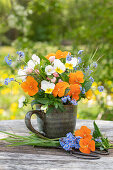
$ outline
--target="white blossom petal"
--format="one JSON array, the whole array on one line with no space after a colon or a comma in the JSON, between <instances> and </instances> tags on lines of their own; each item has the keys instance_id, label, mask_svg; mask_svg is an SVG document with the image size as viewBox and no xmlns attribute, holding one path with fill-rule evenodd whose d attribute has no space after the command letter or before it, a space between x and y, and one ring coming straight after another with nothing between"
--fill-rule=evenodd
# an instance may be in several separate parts
<instances>
[{"instance_id":1,"label":"white blossom petal","mask_svg":"<svg viewBox=\"0 0 113 170\"><path fill-rule=\"evenodd\" d=\"M45 67L45 71L47 75L50 75L54 73L55 72L54 68L50 65L49 65Z\"/></svg>"}]
</instances>

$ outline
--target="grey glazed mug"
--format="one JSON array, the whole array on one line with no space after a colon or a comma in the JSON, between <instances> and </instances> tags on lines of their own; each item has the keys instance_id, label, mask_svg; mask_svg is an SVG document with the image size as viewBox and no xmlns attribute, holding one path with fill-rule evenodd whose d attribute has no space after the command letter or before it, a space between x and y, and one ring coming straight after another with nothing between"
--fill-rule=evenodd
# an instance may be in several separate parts
<instances>
[{"instance_id":1,"label":"grey glazed mug","mask_svg":"<svg viewBox=\"0 0 113 170\"><path fill-rule=\"evenodd\" d=\"M38 110L34 110L27 112L27 113L25 117L25 123L28 129L34 133L38 134L40 136L44 135L45 137L50 138L57 138L66 136L67 133L71 132L73 133L75 129L76 123L77 110L77 106L69 105L64 105L65 110L63 112L57 109L55 109L51 112L47 114L42 111L38 108L36 109ZM43 133L33 128L32 124L31 123L31 118L33 114L36 114L37 116L38 121L37 125L38 127L40 126L42 130ZM39 121L39 117L40 119L42 121Z\"/></svg>"}]
</instances>

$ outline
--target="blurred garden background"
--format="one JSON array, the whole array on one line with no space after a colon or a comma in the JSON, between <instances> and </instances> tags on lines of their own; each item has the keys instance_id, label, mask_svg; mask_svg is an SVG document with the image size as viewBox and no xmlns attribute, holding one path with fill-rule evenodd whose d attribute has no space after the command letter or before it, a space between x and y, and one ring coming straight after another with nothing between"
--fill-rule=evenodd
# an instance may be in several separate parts
<instances>
[{"instance_id":1,"label":"blurred garden background","mask_svg":"<svg viewBox=\"0 0 113 170\"><path fill-rule=\"evenodd\" d=\"M88 99L84 99L79 103L78 108L78 118L83 119L96 119L113 120L113 0L96 0L92 1L88 0L0 0L0 120L15 119L23 119L27 111L31 109L29 105L25 107L20 109L18 107L18 99L24 94L20 87L17 83L10 83L10 85L4 85L4 79L9 77L13 77L17 73L18 65L17 63L12 66L7 65L3 58L9 54L15 57L16 55L16 51L23 51L26 57L30 58L33 53L44 56L51 52L56 52L57 48L64 51L67 50L74 54L75 54L80 50L84 50L86 57L92 56L95 52L94 61L97 61L99 57L100 59L98 62L98 67L95 73L95 81L92 86L103 85L105 89L103 93L101 93L97 90L94 90L92 99L88 101Z\"/></svg>"}]
</instances>

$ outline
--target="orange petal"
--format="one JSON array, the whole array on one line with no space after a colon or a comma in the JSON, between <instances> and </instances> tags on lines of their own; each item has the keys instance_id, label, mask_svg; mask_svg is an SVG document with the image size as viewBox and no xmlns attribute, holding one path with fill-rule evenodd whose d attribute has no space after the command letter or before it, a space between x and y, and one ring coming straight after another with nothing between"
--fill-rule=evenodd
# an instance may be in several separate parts
<instances>
[{"instance_id":1,"label":"orange petal","mask_svg":"<svg viewBox=\"0 0 113 170\"><path fill-rule=\"evenodd\" d=\"M83 153L90 154L90 149L86 147L87 148L81 148L80 146L79 150Z\"/></svg>"},{"instance_id":2,"label":"orange petal","mask_svg":"<svg viewBox=\"0 0 113 170\"><path fill-rule=\"evenodd\" d=\"M95 141L93 140L91 140L88 147L89 147L91 151L95 151Z\"/></svg>"}]
</instances>

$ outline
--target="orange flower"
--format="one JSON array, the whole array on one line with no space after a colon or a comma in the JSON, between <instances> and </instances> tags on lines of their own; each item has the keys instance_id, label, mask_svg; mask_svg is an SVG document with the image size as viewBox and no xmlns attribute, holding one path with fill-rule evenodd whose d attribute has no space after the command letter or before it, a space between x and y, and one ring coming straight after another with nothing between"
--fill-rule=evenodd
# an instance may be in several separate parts
<instances>
[{"instance_id":1,"label":"orange flower","mask_svg":"<svg viewBox=\"0 0 113 170\"><path fill-rule=\"evenodd\" d=\"M81 126L81 128L80 129L75 131L75 136L79 136L83 138L83 139L86 138L91 140L92 138L91 131L88 127L87 129L87 126Z\"/></svg>"},{"instance_id":2,"label":"orange flower","mask_svg":"<svg viewBox=\"0 0 113 170\"><path fill-rule=\"evenodd\" d=\"M93 94L91 89L89 90L85 93L85 94L88 100L90 100L91 99Z\"/></svg>"},{"instance_id":3,"label":"orange flower","mask_svg":"<svg viewBox=\"0 0 113 170\"><path fill-rule=\"evenodd\" d=\"M88 139L90 138L85 138L84 140L83 138L79 140L81 141L79 143L80 147L79 150L84 153L90 154L90 151L95 151L95 141L93 140Z\"/></svg>"},{"instance_id":4,"label":"orange flower","mask_svg":"<svg viewBox=\"0 0 113 170\"><path fill-rule=\"evenodd\" d=\"M51 56L55 56L55 53L50 53L46 56L44 56L48 59L48 61Z\"/></svg>"},{"instance_id":5,"label":"orange flower","mask_svg":"<svg viewBox=\"0 0 113 170\"><path fill-rule=\"evenodd\" d=\"M69 84L66 82L61 82L57 83L52 93L53 93L54 97L57 97L57 95L60 97L64 96L65 91L68 86L69 88Z\"/></svg>"},{"instance_id":6,"label":"orange flower","mask_svg":"<svg viewBox=\"0 0 113 170\"><path fill-rule=\"evenodd\" d=\"M69 76L69 83L71 84L80 83L84 83L84 78L83 80L84 74L81 72L83 71L78 71L75 73L70 73Z\"/></svg>"},{"instance_id":7,"label":"orange flower","mask_svg":"<svg viewBox=\"0 0 113 170\"><path fill-rule=\"evenodd\" d=\"M68 95L73 97L71 98L77 100L79 99L80 90L80 86L77 84L71 84L69 88L70 88L70 90L68 94Z\"/></svg>"},{"instance_id":8,"label":"orange flower","mask_svg":"<svg viewBox=\"0 0 113 170\"><path fill-rule=\"evenodd\" d=\"M67 56L69 52L67 51L61 52L63 51L59 50L56 52L55 58L56 56L56 59L66 58L66 56Z\"/></svg>"},{"instance_id":9,"label":"orange flower","mask_svg":"<svg viewBox=\"0 0 113 170\"><path fill-rule=\"evenodd\" d=\"M28 76L25 82L22 83L21 86L23 88L24 92L29 92L27 93L31 96L35 95L38 91L38 86L37 88L38 83L37 82L33 77L29 76Z\"/></svg>"}]
</instances>

